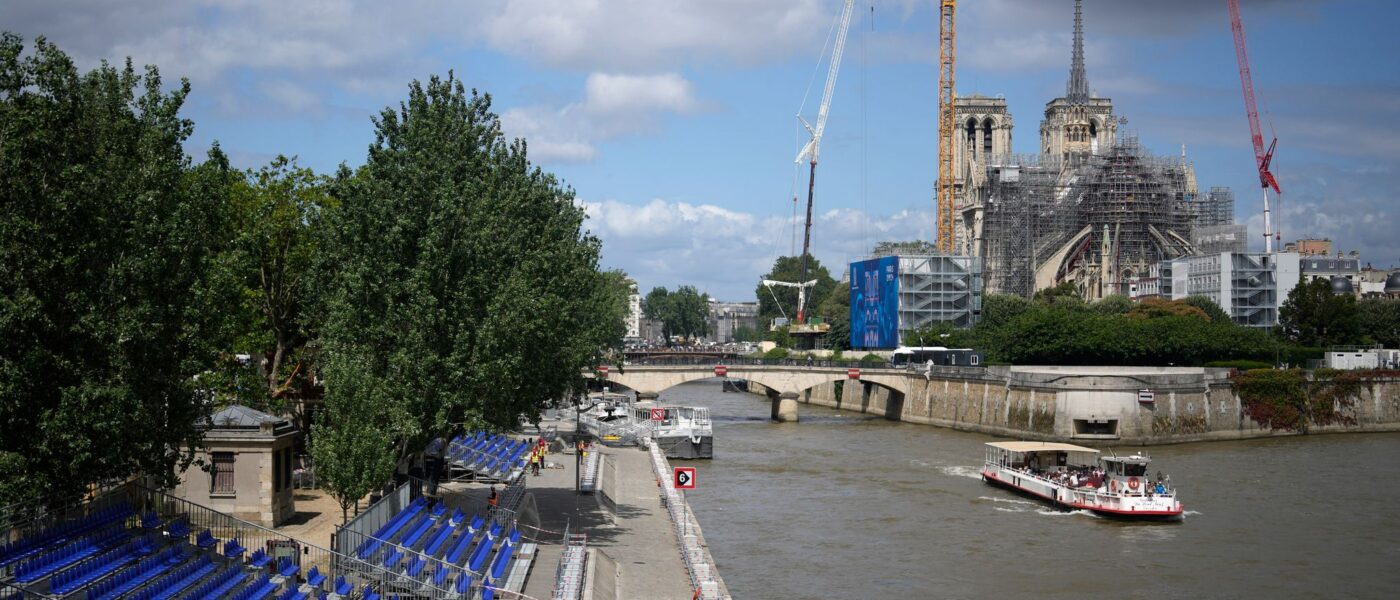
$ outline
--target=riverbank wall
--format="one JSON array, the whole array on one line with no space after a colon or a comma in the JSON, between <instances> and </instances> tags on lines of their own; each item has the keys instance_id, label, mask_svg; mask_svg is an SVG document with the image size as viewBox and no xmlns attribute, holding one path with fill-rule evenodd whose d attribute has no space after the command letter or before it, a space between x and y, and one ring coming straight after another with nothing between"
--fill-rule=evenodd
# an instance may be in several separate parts
<instances>
[{"instance_id":1,"label":"riverbank wall","mask_svg":"<svg viewBox=\"0 0 1400 600\"><path fill-rule=\"evenodd\" d=\"M1332 412L1300 428L1284 428L1254 420L1261 412L1238 393L1229 369L1174 367L1049 367L938 368L930 372L909 372L905 393L882 385L854 379L812 387L799 395L797 402L881 416L894 420L1025 439L1071 442L1087 445L1151 445L1213 440L1243 439L1312 433L1400 431L1400 377L1379 377L1353 386L1323 410ZM750 382L750 391L763 394L769 390Z\"/></svg>"},{"instance_id":2,"label":"riverbank wall","mask_svg":"<svg viewBox=\"0 0 1400 600\"><path fill-rule=\"evenodd\" d=\"M682 491L676 488L672 477L673 471L664 454L653 440L646 439L646 449L650 455L653 472L660 484L662 499L671 518L671 522L696 598L711 600L732 600L715 564L698 521L690 509Z\"/></svg>"}]
</instances>

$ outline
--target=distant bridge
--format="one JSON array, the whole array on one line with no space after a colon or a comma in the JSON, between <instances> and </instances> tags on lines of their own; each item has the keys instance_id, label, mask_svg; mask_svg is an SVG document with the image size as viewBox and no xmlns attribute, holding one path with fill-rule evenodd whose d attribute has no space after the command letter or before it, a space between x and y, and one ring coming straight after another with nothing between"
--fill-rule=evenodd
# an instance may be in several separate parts
<instances>
[{"instance_id":1,"label":"distant bridge","mask_svg":"<svg viewBox=\"0 0 1400 600\"><path fill-rule=\"evenodd\" d=\"M727 359L743 357L743 354L736 351L730 351L718 349L712 350L685 350L681 351L662 349L654 350L628 350L623 353L627 361L714 359Z\"/></svg>"},{"instance_id":2,"label":"distant bridge","mask_svg":"<svg viewBox=\"0 0 1400 600\"><path fill-rule=\"evenodd\" d=\"M720 361L712 358L693 357L681 358L673 356L667 359L656 358L609 367L606 374L598 372L607 382L634 390L641 399L655 398L665 389L688 382L716 378L722 365L723 376L759 384L766 388L773 405L772 418L785 422L796 422L798 398L813 387L838 381L858 381L888 388L902 396L909 392L908 379L911 371L903 368L893 368L887 363L865 363L853 361L791 360L740 358Z\"/></svg>"}]
</instances>

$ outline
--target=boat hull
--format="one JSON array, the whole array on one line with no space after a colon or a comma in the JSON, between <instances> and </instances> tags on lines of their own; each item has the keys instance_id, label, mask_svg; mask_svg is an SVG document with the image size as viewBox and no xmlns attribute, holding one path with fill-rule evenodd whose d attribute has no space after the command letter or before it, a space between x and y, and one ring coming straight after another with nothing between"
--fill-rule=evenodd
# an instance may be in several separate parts
<instances>
[{"instance_id":1,"label":"boat hull","mask_svg":"<svg viewBox=\"0 0 1400 600\"><path fill-rule=\"evenodd\" d=\"M668 458L685 459L713 459L713 436L699 436L698 440L688 436L666 436L654 438L658 446Z\"/></svg>"},{"instance_id":2,"label":"boat hull","mask_svg":"<svg viewBox=\"0 0 1400 600\"><path fill-rule=\"evenodd\" d=\"M1054 508L1067 511L1085 510L1100 516L1121 520L1136 521L1173 521L1182 519L1183 510L1179 508L1166 511L1126 511L1087 504L1071 503L1062 502L1045 494L1016 485L1009 481L1005 481L985 471L981 471L981 479L988 484L1015 492L1021 495L1041 501Z\"/></svg>"}]
</instances>

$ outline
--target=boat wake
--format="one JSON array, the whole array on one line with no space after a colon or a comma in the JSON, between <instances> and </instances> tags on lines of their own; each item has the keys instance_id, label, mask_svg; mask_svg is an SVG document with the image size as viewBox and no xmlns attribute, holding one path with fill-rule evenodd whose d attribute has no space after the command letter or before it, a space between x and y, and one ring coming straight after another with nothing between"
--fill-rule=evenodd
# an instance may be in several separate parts
<instances>
[{"instance_id":1,"label":"boat wake","mask_svg":"<svg viewBox=\"0 0 1400 600\"><path fill-rule=\"evenodd\" d=\"M1184 515L1201 515L1204 514L1198 511L1191 510L1187 510L1182 513Z\"/></svg>"},{"instance_id":2,"label":"boat wake","mask_svg":"<svg viewBox=\"0 0 1400 600\"><path fill-rule=\"evenodd\" d=\"M1034 506L1039 506L1040 503L1027 500L1008 498L1002 498L983 496L977 497L982 500L986 500L999 503L1003 503Z\"/></svg>"},{"instance_id":3,"label":"boat wake","mask_svg":"<svg viewBox=\"0 0 1400 600\"><path fill-rule=\"evenodd\" d=\"M1063 511L1044 508L1036 510L1037 514L1049 516L1067 516L1076 515L1087 516L1093 518L1102 518L1102 517L1087 510L1081 509L1070 511Z\"/></svg>"},{"instance_id":4,"label":"boat wake","mask_svg":"<svg viewBox=\"0 0 1400 600\"><path fill-rule=\"evenodd\" d=\"M943 466L938 469L944 474L950 476L957 476L966 477L981 480L981 472L979 468L967 466Z\"/></svg>"}]
</instances>

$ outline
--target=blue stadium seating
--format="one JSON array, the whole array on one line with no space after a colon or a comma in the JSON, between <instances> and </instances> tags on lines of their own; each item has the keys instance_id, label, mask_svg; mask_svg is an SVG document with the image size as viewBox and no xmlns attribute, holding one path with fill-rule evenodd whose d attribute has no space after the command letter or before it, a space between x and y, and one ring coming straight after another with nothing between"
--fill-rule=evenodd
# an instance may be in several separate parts
<instances>
[{"instance_id":1,"label":"blue stadium seating","mask_svg":"<svg viewBox=\"0 0 1400 600\"><path fill-rule=\"evenodd\" d=\"M263 569L268 563L272 561L272 557L266 554L266 553L263 549L259 548L252 553L249 557L249 564L256 569Z\"/></svg>"},{"instance_id":2,"label":"blue stadium seating","mask_svg":"<svg viewBox=\"0 0 1400 600\"><path fill-rule=\"evenodd\" d=\"M189 594L185 596L184 600L215 600L223 596L236 587L246 582L248 578L247 573L237 564L218 573L213 577L203 582Z\"/></svg>"},{"instance_id":3,"label":"blue stadium seating","mask_svg":"<svg viewBox=\"0 0 1400 600\"><path fill-rule=\"evenodd\" d=\"M211 530L206 529L196 536L195 544L200 548L205 549L211 548L217 545L218 539L213 536Z\"/></svg>"},{"instance_id":4,"label":"blue stadium seating","mask_svg":"<svg viewBox=\"0 0 1400 600\"><path fill-rule=\"evenodd\" d=\"M335 581L334 586L334 593L340 596L348 596L353 590L353 585L346 581L343 576L339 576Z\"/></svg>"},{"instance_id":5,"label":"blue stadium seating","mask_svg":"<svg viewBox=\"0 0 1400 600\"><path fill-rule=\"evenodd\" d=\"M224 545L223 555L229 558L239 558L247 550L243 546L242 547L236 537L227 541Z\"/></svg>"},{"instance_id":6,"label":"blue stadium seating","mask_svg":"<svg viewBox=\"0 0 1400 600\"><path fill-rule=\"evenodd\" d=\"M305 582L313 587L320 587L322 583L326 580L326 576L320 572L317 567L313 566L311 570L307 574Z\"/></svg>"},{"instance_id":7,"label":"blue stadium seating","mask_svg":"<svg viewBox=\"0 0 1400 600\"><path fill-rule=\"evenodd\" d=\"M273 594L277 589L275 585L271 583L270 578L267 574L263 574L250 584L241 589L232 596L229 600L264 600Z\"/></svg>"},{"instance_id":8,"label":"blue stadium seating","mask_svg":"<svg viewBox=\"0 0 1400 600\"><path fill-rule=\"evenodd\" d=\"M278 575L286 578L290 578L296 575L299 570L299 566L291 561L287 557L283 557L278 561L276 570Z\"/></svg>"}]
</instances>

